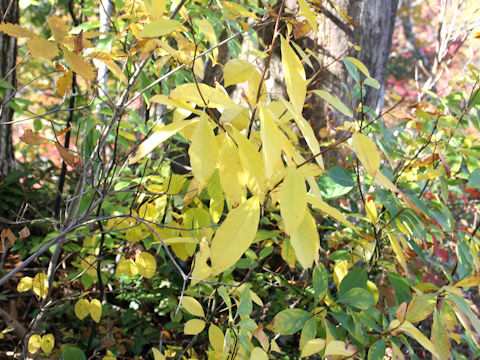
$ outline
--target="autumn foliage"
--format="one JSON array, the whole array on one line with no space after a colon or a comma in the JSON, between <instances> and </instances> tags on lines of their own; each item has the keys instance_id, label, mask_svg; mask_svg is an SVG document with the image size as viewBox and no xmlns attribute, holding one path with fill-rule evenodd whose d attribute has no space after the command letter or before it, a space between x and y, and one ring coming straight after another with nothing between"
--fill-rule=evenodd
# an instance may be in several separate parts
<instances>
[{"instance_id":1,"label":"autumn foliage","mask_svg":"<svg viewBox=\"0 0 480 360\"><path fill-rule=\"evenodd\" d=\"M20 168L0 183L0 192L8 201L8 219L1 217L1 295L0 356L13 358L92 359L370 359L475 358L480 356L480 320L477 306L480 281L479 247L480 127L480 71L473 62L451 77L447 93L437 94L432 86L414 101L398 95L396 87L386 89L386 107L377 112L361 101L367 91L381 87L364 63L350 55L337 60L355 80L348 105L335 93L311 87L307 72L319 59L295 43L304 35L316 33L322 20L321 1L299 0L291 10L281 2L259 8L257 2L209 1L116 0L108 16L108 26L99 23L99 4L70 2L73 8L56 3L42 28L29 4L21 24L0 23L0 31L19 40L18 90L10 105L15 108L15 148ZM317 134L303 113L310 96L321 98L342 121ZM256 31L272 26L271 46L267 46ZM331 1L336 15L353 26L356 21ZM268 76L279 76L282 91L267 86ZM275 55L281 63L282 74L269 73ZM204 80L217 66L222 74L209 83ZM256 47L242 50L242 39L248 38ZM246 61L244 50L256 56L256 61ZM480 42L472 27L469 40ZM226 46L229 57L221 57Z\"/></svg>"}]
</instances>

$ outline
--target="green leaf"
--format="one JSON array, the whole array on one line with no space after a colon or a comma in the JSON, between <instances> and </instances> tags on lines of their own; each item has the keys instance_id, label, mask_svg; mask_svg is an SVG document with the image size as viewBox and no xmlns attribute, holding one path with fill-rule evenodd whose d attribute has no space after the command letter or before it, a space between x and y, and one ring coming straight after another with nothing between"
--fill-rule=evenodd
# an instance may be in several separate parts
<instances>
[{"instance_id":1,"label":"green leaf","mask_svg":"<svg viewBox=\"0 0 480 360\"><path fill-rule=\"evenodd\" d=\"M391 272L387 272L387 275L395 293L395 297L398 305L404 302L409 302L411 299L410 287L408 283L404 278L397 274Z\"/></svg>"},{"instance_id":2,"label":"green leaf","mask_svg":"<svg viewBox=\"0 0 480 360\"><path fill-rule=\"evenodd\" d=\"M252 302L250 294L250 291L246 286L240 294L240 303L237 310L237 315L241 317L248 315L252 312L253 308Z\"/></svg>"},{"instance_id":3,"label":"green leaf","mask_svg":"<svg viewBox=\"0 0 480 360\"><path fill-rule=\"evenodd\" d=\"M302 329L305 323L312 315L308 312L304 310L298 309L286 309L275 315L275 316L271 323L266 328L282 335L291 335Z\"/></svg>"},{"instance_id":4,"label":"green leaf","mask_svg":"<svg viewBox=\"0 0 480 360\"><path fill-rule=\"evenodd\" d=\"M312 278L313 286L314 290L314 294L316 301L318 301L322 299L325 295L328 288L328 273L323 264L321 262L318 266L314 268Z\"/></svg>"},{"instance_id":5,"label":"green leaf","mask_svg":"<svg viewBox=\"0 0 480 360\"><path fill-rule=\"evenodd\" d=\"M307 320L301 332L299 348L302 350L304 347L306 343L315 338L315 337L317 333L317 323L316 319L313 317Z\"/></svg>"},{"instance_id":6,"label":"green leaf","mask_svg":"<svg viewBox=\"0 0 480 360\"><path fill-rule=\"evenodd\" d=\"M75 346L70 346L66 347L62 354L62 360L86 360L86 356L82 350Z\"/></svg>"},{"instance_id":7,"label":"green leaf","mask_svg":"<svg viewBox=\"0 0 480 360\"><path fill-rule=\"evenodd\" d=\"M250 332L253 332L258 327L256 323L251 318L247 317L246 317L239 322L238 325L239 326Z\"/></svg>"},{"instance_id":8,"label":"green leaf","mask_svg":"<svg viewBox=\"0 0 480 360\"><path fill-rule=\"evenodd\" d=\"M339 287L339 295L343 294L351 289L355 288L359 288L366 289L367 287L367 273L365 269L360 267L356 267L351 269L348 273L342 280Z\"/></svg>"},{"instance_id":9,"label":"green leaf","mask_svg":"<svg viewBox=\"0 0 480 360\"><path fill-rule=\"evenodd\" d=\"M370 348L368 352L368 360L383 360L385 355L386 349L386 344L385 339L382 338L374 343Z\"/></svg>"},{"instance_id":10,"label":"green leaf","mask_svg":"<svg viewBox=\"0 0 480 360\"><path fill-rule=\"evenodd\" d=\"M332 178L327 175L322 175L316 181L319 186L321 195L323 199L329 200L338 198L345 195L350 192L353 188L353 186L346 187L342 185L335 182Z\"/></svg>"},{"instance_id":11,"label":"green leaf","mask_svg":"<svg viewBox=\"0 0 480 360\"><path fill-rule=\"evenodd\" d=\"M343 61L350 75L358 84L360 80L359 76L359 73L357 69L353 63L348 59L350 58L344 58Z\"/></svg>"},{"instance_id":12,"label":"green leaf","mask_svg":"<svg viewBox=\"0 0 480 360\"><path fill-rule=\"evenodd\" d=\"M330 169L327 173L328 176L338 184L343 186L346 187L351 187L355 186L355 175L348 171L343 168L344 167L335 166Z\"/></svg>"},{"instance_id":13,"label":"green leaf","mask_svg":"<svg viewBox=\"0 0 480 360\"><path fill-rule=\"evenodd\" d=\"M471 187L480 188L480 169L476 169L470 174L469 179L468 187Z\"/></svg>"},{"instance_id":14,"label":"green leaf","mask_svg":"<svg viewBox=\"0 0 480 360\"><path fill-rule=\"evenodd\" d=\"M339 295L338 302L344 304L363 310L367 309L372 306L374 301L373 297L366 289L355 287Z\"/></svg>"},{"instance_id":15,"label":"green leaf","mask_svg":"<svg viewBox=\"0 0 480 360\"><path fill-rule=\"evenodd\" d=\"M351 118L353 117L353 113L351 109L346 106L342 101L335 96L328 92L324 90L313 90L313 93L317 95L327 102L340 112L347 116L347 117Z\"/></svg>"}]
</instances>

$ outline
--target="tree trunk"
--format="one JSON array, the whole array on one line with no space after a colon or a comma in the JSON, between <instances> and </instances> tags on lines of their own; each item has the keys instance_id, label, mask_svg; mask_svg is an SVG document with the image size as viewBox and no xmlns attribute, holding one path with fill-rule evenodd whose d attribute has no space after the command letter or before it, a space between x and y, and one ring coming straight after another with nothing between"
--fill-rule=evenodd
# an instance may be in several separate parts
<instances>
[{"instance_id":1,"label":"tree trunk","mask_svg":"<svg viewBox=\"0 0 480 360\"><path fill-rule=\"evenodd\" d=\"M6 103L15 92L11 89L6 89L4 96L0 105L0 179L9 174L15 166L14 155L12 143L12 124L4 124L12 121L14 110ZM16 89L16 73L15 68L17 53L17 44L16 39L1 32L0 37L0 79L6 82ZM0 11L4 22L14 23L18 23L19 15L18 0L0 0Z\"/></svg>"},{"instance_id":2,"label":"tree trunk","mask_svg":"<svg viewBox=\"0 0 480 360\"><path fill-rule=\"evenodd\" d=\"M355 85L353 78L348 73L345 66L341 60L344 56L352 56L363 62L369 71L371 76L377 80L381 86L379 90L366 86L366 94L363 100L363 104L377 111L381 110L383 103L383 92L384 78L390 50L397 9L398 0L334 0L335 5L347 12L355 26L350 24L327 3L321 8L326 20L319 25L318 37L315 42L318 47L317 53L323 61L322 68L326 66L326 70L322 72L320 79L312 88L324 89L341 99L346 104L355 109L358 102L352 100L342 83L342 81L351 92ZM327 116L329 112L325 103L315 96L310 99L310 106L304 115L312 122L317 132L326 125ZM341 124L346 119L334 111L333 113L336 124ZM360 46L361 50L357 51L351 47L349 43Z\"/></svg>"}]
</instances>

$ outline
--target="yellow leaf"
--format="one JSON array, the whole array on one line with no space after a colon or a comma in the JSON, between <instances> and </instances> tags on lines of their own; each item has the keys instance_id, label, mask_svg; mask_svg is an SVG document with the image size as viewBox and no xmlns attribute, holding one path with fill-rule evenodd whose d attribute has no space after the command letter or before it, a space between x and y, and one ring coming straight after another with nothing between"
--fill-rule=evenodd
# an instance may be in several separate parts
<instances>
[{"instance_id":1,"label":"yellow leaf","mask_svg":"<svg viewBox=\"0 0 480 360\"><path fill-rule=\"evenodd\" d=\"M154 360L166 360L165 356L161 353L161 351L155 348L152 348L153 356L154 356Z\"/></svg>"},{"instance_id":2,"label":"yellow leaf","mask_svg":"<svg viewBox=\"0 0 480 360\"><path fill-rule=\"evenodd\" d=\"M239 59L230 59L225 65L223 69L224 79L224 86L226 87L247 81L251 78L253 73L255 69L254 65L247 61Z\"/></svg>"},{"instance_id":3,"label":"yellow leaf","mask_svg":"<svg viewBox=\"0 0 480 360\"><path fill-rule=\"evenodd\" d=\"M392 360L405 360L404 356L401 349L392 341L390 344L392 348L393 356L392 355Z\"/></svg>"},{"instance_id":4,"label":"yellow leaf","mask_svg":"<svg viewBox=\"0 0 480 360\"><path fill-rule=\"evenodd\" d=\"M168 106L179 109L183 109L188 110L186 117L192 113L196 114L200 116L202 113L202 111L196 109L185 101L179 99L175 100L170 98L169 96L163 95L155 95L150 98L150 102L162 104Z\"/></svg>"},{"instance_id":5,"label":"yellow leaf","mask_svg":"<svg viewBox=\"0 0 480 360\"><path fill-rule=\"evenodd\" d=\"M21 279L17 286L17 291L19 292L23 292L27 291L31 289L33 285L33 279L30 277L27 276L22 278Z\"/></svg>"},{"instance_id":6,"label":"yellow leaf","mask_svg":"<svg viewBox=\"0 0 480 360\"><path fill-rule=\"evenodd\" d=\"M192 278L203 280L208 278L212 273L212 269L207 263L207 261L210 257L210 250L207 239L203 237L200 243L199 249L195 257L195 263L194 268L192 272ZM199 282L197 280L192 279L191 284L192 286Z\"/></svg>"},{"instance_id":7,"label":"yellow leaf","mask_svg":"<svg viewBox=\"0 0 480 360\"><path fill-rule=\"evenodd\" d=\"M377 210L374 202L372 198L370 197L368 197L365 203L365 207L367 215L369 219L372 223L374 225L376 225L377 219Z\"/></svg>"},{"instance_id":8,"label":"yellow leaf","mask_svg":"<svg viewBox=\"0 0 480 360\"><path fill-rule=\"evenodd\" d=\"M307 211L307 191L305 181L303 177L299 175L298 171L295 167L289 168L289 170L282 183L279 194L280 207L280 211L286 233L292 235L304 219Z\"/></svg>"},{"instance_id":9,"label":"yellow leaf","mask_svg":"<svg viewBox=\"0 0 480 360\"><path fill-rule=\"evenodd\" d=\"M345 57L349 60L354 64L356 68L362 72L366 77L370 78L371 76L368 69L367 68L361 61L353 57Z\"/></svg>"},{"instance_id":10,"label":"yellow leaf","mask_svg":"<svg viewBox=\"0 0 480 360\"><path fill-rule=\"evenodd\" d=\"M223 351L224 343L224 335L221 329L214 324L211 324L208 331L208 335L210 344L216 352L217 351Z\"/></svg>"},{"instance_id":11,"label":"yellow leaf","mask_svg":"<svg viewBox=\"0 0 480 360\"><path fill-rule=\"evenodd\" d=\"M42 273L37 273L39 274L36 274L33 280L32 286L35 294L40 297L44 297L47 295L48 291L47 278L46 274Z\"/></svg>"},{"instance_id":12,"label":"yellow leaf","mask_svg":"<svg viewBox=\"0 0 480 360\"><path fill-rule=\"evenodd\" d=\"M54 43L43 38L36 37L27 41L27 45L29 49L32 56L35 57L41 57L50 60L59 55L58 46Z\"/></svg>"},{"instance_id":13,"label":"yellow leaf","mask_svg":"<svg viewBox=\"0 0 480 360\"><path fill-rule=\"evenodd\" d=\"M115 360L117 359L115 355L109 350L108 349L105 356L103 356L102 360Z\"/></svg>"},{"instance_id":14,"label":"yellow leaf","mask_svg":"<svg viewBox=\"0 0 480 360\"><path fill-rule=\"evenodd\" d=\"M296 123L305 139L305 140L311 151L313 155L318 155L315 156L315 160L319 166L323 169L325 169L322 156L317 154L320 154L320 146L313 130L309 123L300 115L302 114L297 114L290 103L284 99L281 98L281 100L285 106L291 113L294 117Z\"/></svg>"},{"instance_id":15,"label":"yellow leaf","mask_svg":"<svg viewBox=\"0 0 480 360\"><path fill-rule=\"evenodd\" d=\"M191 120L178 122L167 125L159 125L155 126L153 130L151 135L144 141L140 144L136 151L132 153L132 156L129 161L129 164L134 164L147 155L163 142L175 134L180 130L191 124L198 122L198 119L193 119Z\"/></svg>"},{"instance_id":16,"label":"yellow leaf","mask_svg":"<svg viewBox=\"0 0 480 360\"><path fill-rule=\"evenodd\" d=\"M57 84L57 91L58 95L63 97L69 91L70 91L72 84L73 74L72 70L67 70L69 71L65 73L58 79Z\"/></svg>"},{"instance_id":17,"label":"yellow leaf","mask_svg":"<svg viewBox=\"0 0 480 360\"><path fill-rule=\"evenodd\" d=\"M135 225L126 230L125 234L126 240L131 242L136 243L142 240L145 236L142 229L140 225ZM154 220L156 216L156 211L154 215ZM143 212L142 215L143 217Z\"/></svg>"},{"instance_id":18,"label":"yellow leaf","mask_svg":"<svg viewBox=\"0 0 480 360\"><path fill-rule=\"evenodd\" d=\"M235 140L238 146L238 152L243 168L246 172L247 178L247 184L253 194L261 194L265 189L265 168L263 159L258 150L257 146L252 139L248 139L243 135L239 133L236 129L232 127L232 132Z\"/></svg>"},{"instance_id":19,"label":"yellow leaf","mask_svg":"<svg viewBox=\"0 0 480 360\"><path fill-rule=\"evenodd\" d=\"M460 281L455 284L456 287L466 287L479 286L480 284L480 272L478 272Z\"/></svg>"},{"instance_id":20,"label":"yellow leaf","mask_svg":"<svg viewBox=\"0 0 480 360\"><path fill-rule=\"evenodd\" d=\"M335 340L328 342L328 343L326 347L324 356L326 357L330 355L343 356L349 357L353 355L354 354L356 350L356 346L340 341Z\"/></svg>"},{"instance_id":21,"label":"yellow leaf","mask_svg":"<svg viewBox=\"0 0 480 360\"><path fill-rule=\"evenodd\" d=\"M217 163L217 152L218 154L217 143L213 130L206 114L203 114L200 119L199 123L192 137L192 141L188 151L193 174L202 188L206 185L208 180L216 167Z\"/></svg>"},{"instance_id":22,"label":"yellow leaf","mask_svg":"<svg viewBox=\"0 0 480 360\"><path fill-rule=\"evenodd\" d=\"M225 199L223 190L220 183L219 172L215 170L213 174L210 178L208 182L207 187L208 193L210 197L210 202L209 211L212 221L216 224L220 219L223 214Z\"/></svg>"},{"instance_id":23,"label":"yellow leaf","mask_svg":"<svg viewBox=\"0 0 480 360\"><path fill-rule=\"evenodd\" d=\"M95 79L95 74L94 67L81 56L69 51L65 48L62 48L67 65L75 72L86 80L91 81Z\"/></svg>"},{"instance_id":24,"label":"yellow leaf","mask_svg":"<svg viewBox=\"0 0 480 360\"><path fill-rule=\"evenodd\" d=\"M211 46L213 46L217 44L217 38L215 30L209 21L196 19L194 22L199 28L200 30L205 36L209 42ZM215 64L218 54L218 48L217 48L212 51L213 58L213 63ZM197 61L199 60L201 59L197 59ZM226 84L225 87L227 86Z\"/></svg>"},{"instance_id":25,"label":"yellow leaf","mask_svg":"<svg viewBox=\"0 0 480 360\"><path fill-rule=\"evenodd\" d=\"M195 316L201 317L205 317L205 315L203 309L201 305L195 298L188 296L184 296L182 300L182 306L191 314Z\"/></svg>"},{"instance_id":26,"label":"yellow leaf","mask_svg":"<svg viewBox=\"0 0 480 360\"><path fill-rule=\"evenodd\" d=\"M97 323L99 323L101 318L102 312L102 305L99 299L93 299L90 301L89 308L89 313L92 319Z\"/></svg>"},{"instance_id":27,"label":"yellow leaf","mask_svg":"<svg viewBox=\"0 0 480 360\"><path fill-rule=\"evenodd\" d=\"M334 269L333 272L333 280L334 282L337 286L338 287L345 276L347 275L350 265L348 260L343 260L335 263Z\"/></svg>"},{"instance_id":28,"label":"yellow leaf","mask_svg":"<svg viewBox=\"0 0 480 360\"><path fill-rule=\"evenodd\" d=\"M109 61L111 62L105 62L106 65L111 72L121 81L125 84L129 83L125 75L121 69L114 61Z\"/></svg>"},{"instance_id":29,"label":"yellow leaf","mask_svg":"<svg viewBox=\"0 0 480 360\"><path fill-rule=\"evenodd\" d=\"M405 317L406 320L412 323L422 321L429 317L433 311L437 303L437 293L427 293L415 296L408 306Z\"/></svg>"},{"instance_id":30,"label":"yellow leaf","mask_svg":"<svg viewBox=\"0 0 480 360\"><path fill-rule=\"evenodd\" d=\"M346 226L351 228L358 232L357 227L347 220L346 216L340 211L336 208L331 206L325 202L320 198L316 196L307 195L307 201L313 206L322 211L336 220L337 220Z\"/></svg>"},{"instance_id":31,"label":"yellow leaf","mask_svg":"<svg viewBox=\"0 0 480 360\"><path fill-rule=\"evenodd\" d=\"M75 315L76 315L78 319L82 320L87 316L88 316L90 312L89 308L90 304L88 300L84 299L79 299L76 303L74 309Z\"/></svg>"},{"instance_id":32,"label":"yellow leaf","mask_svg":"<svg viewBox=\"0 0 480 360\"><path fill-rule=\"evenodd\" d=\"M68 34L69 32L69 28L67 24L63 22L60 18L56 16L53 16L49 18L48 17L47 22L50 28L51 32L55 39L57 43L59 43L63 41Z\"/></svg>"},{"instance_id":33,"label":"yellow leaf","mask_svg":"<svg viewBox=\"0 0 480 360\"><path fill-rule=\"evenodd\" d=\"M156 37L162 36L170 33L178 29L183 27L178 21L164 18L163 19L159 19L151 22L145 26L143 30L138 33L137 37L151 38Z\"/></svg>"},{"instance_id":34,"label":"yellow leaf","mask_svg":"<svg viewBox=\"0 0 480 360\"><path fill-rule=\"evenodd\" d=\"M200 333L205 327L205 321L198 319L194 319L187 321L184 326L184 334L187 335L195 335Z\"/></svg>"},{"instance_id":35,"label":"yellow leaf","mask_svg":"<svg viewBox=\"0 0 480 360\"><path fill-rule=\"evenodd\" d=\"M187 191L184 197L183 202L184 208L185 208L193 201L200 190L201 190L199 185L195 178L192 178L187 189Z\"/></svg>"},{"instance_id":36,"label":"yellow leaf","mask_svg":"<svg viewBox=\"0 0 480 360\"><path fill-rule=\"evenodd\" d=\"M252 351L251 353L250 360L268 360L268 356L267 355L263 349L259 347L255 347Z\"/></svg>"},{"instance_id":37,"label":"yellow leaf","mask_svg":"<svg viewBox=\"0 0 480 360\"><path fill-rule=\"evenodd\" d=\"M442 168L435 169L431 168L426 171L421 173L420 174L415 171L406 171L400 179L400 181L423 181L428 180L435 179L445 174L445 170Z\"/></svg>"},{"instance_id":38,"label":"yellow leaf","mask_svg":"<svg viewBox=\"0 0 480 360\"><path fill-rule=\"evenodd\" d=\"M259 112L261 128L260 133L262 144L262 151L265 164L265 175L268 180L275 172L284 168L283 162L281 156L281 142L280 144L281 137L280 132L270 112L261 107Z\"/></svg>"},{"instance_id":39,"label":"yellow leaf","mask_svg":"<svg viewBox=\"0 0 480 360\"><path fill-rule=\"evenodd\" d=\"M80 264L82 268L82 269L86 270L86 274L87 274L92 277L96 277L97 275L97 259L94 255L89 255L81 259Z\"/></svg>"},{"instance_id":40,"label":"yellow leaf","mask_svg":"<svg viewBox=\"0 0 480 360\"><path fill-rule=\"evenodd\" d=\"M8 35L9 36L17 38L33 38L37 36L35 33L16 24L8 23L1 23L0 26L0 31Z\"/></svg>"},{"instance_id":41,"label":"yellow leaf","mask_svg":"<svg viewBox=\"0 0 480 360\"><path fill-rule=\"evenodd\" d=\"M404 270L407 275L411 272L407 266L403 251L397 238L396 234L391 233L387 233L393 250L396 256L398 261Z\"/></svg>"},{"instance_id":42,"label":"yellow leaf","mask_svg":"<svg viewBox=\"0 0 480 360\"><path fill-rule=\"evenodd\" d=\"M219 171L220 181L222 188L225 193L226 198L230 201L233 206L237 206L241 201L242 196L245 192L245 188L247 181L247 175L243 167L239 154L239 150L232 140L229 136L225 136L222 147L219 153Z\"/></svg>"},{"instance_id":43,"label":"yellow leaf","mask_svg":"<svg viewBox=\"0 0 480 360\"><path fill-rule=\"evenodd\" d=\"M307 19L308 23L312 29L313 29L315 34L317 34L318 28L316 21L316 15L314 11L308 6L305 0L298 0L298 2L300 6L301 14Z\"/></svg>"},{"instance_id":44,"label":"yellow leaf","mask_svg":"<svg viewBox=\"0 0 480 360\"><path fill-rule=\"evenodd\" d=\"M415 340L434 356L438 358L438 355L435 348L429 339L421 332L414 326L409 322L405 320L401 325L399 321L400 320L396 319L391 322L389 326L388 330L396 329L396 331L400 331L404 332Z\"/></svg>"},{"instance_id":45,"label":"yellow leaf","mask_svg":"<svg viewBox=\"0 0 480 360\"><path fill-rule=\"evenodd\" d=\"M190 102L202 107L216 108L220 110L227 108L240 109L242 111L243 107L237 104L230 99L227 94L219 89L203 84L187 83L189 84L183 84L175 88L170 94L170 99L176 100Z\"/></svg>"},{"instance_id":46,"label":"yellow leaf","mask_svg":"<svg viewBox=\"0 0 480 360\"><path fill-rule=\"evenodd\" d=\"M214 275L218 274L225 270L236 263L250 246L256 234L260 215L260 210L258 198L255 195L228 213L226 218L215 234L211 247L211 257L212 271Z\"/></svg>"},{"instance_id":47,"label":"yellow leaf","mask_svg":"<svg viewBox=\"0 0 480 360\"><path fill-rule=\"evenodd\" d=\"M119 262L116 269L116 275L118 278L121 274L125 274L129 277L131 277L137 274L137 268L135 264L132 259L128 259L122 258Z\"/></svg>"},{"instance_id":48,"label":"yellow leaf","mask_svg":"<svg viewBox=\"0 0 480 360\"><path fill-rule=\"evenodd\" d=\"M136 257L135 264L137 268L138 272L138 274L145 277L146 278L151 278L155 274L156 268L156 261L154 256L147 252L142 252Z\"/></svg>"},{"instance_id":49,"label":"yellow leaf","mask_svg":"<svg viewBox=\"0 0 480 360\"><path fill-rule=\"evenodd\" d=\"M287 92L295 110L296 116L301 117L305 100L307 83L306 78L305 71L301 62L298 58L296 54L289 45L285 39L281 36L281 44L282 62Z\"/></svg>"},{"instance_id":50,"label":"yellow leaf","mask_svg":"<svg viewBox=\"0 0 480 360\"><path fill-rule=\"evenodd\" d=\"M353 115L352 110L339 99L326 90L313 90L313 92L335 108L335 109L339 111L345 115L350 118L353 118Z\"/></svg>"},{"instance_id":51,"label":"yellow leaf","mask_svg":"<svg viewBox=\"0 0 480 360\"><path fill-rule=\"evenodd\" d=\"M318 339L312 339L307 342L304 346L301 353L301 358L311 356L321 351L325 348L325 339L320 339L316 338Z\"/></svg>"},{"instance_id":52,"label":"yellow leaf","mask_svg":"<svg viewBox=\"0 0 480 360\"><path fill-rule=\"evenodd\" d=\"M28 344L28 351L30 354L34 354L38 352L40 350L41 346L41 336L37 334L33 334L29 339Z\"/></svg>"},{"instance_id":53,"label":"yellow leaf","mask_svg":"<svg viewBox=\"0 0 480 360\"><path fill-rule=\"evenodd\" d=\"M364 135L360 133L354 133L352 136L352 146L358 158L365 168L367 172L371 177L375 178L380 165L380 155L376 146L371 139Z\"/></svg>"},{"instance_id":54,"label":"yellow leaf","mask_svg":"<svg viewBox=\"0 0 480 360\"><path fill-rule=\"evenodd\" d=\"M375 178L375 182L380 185L391 191L395 193L399 192L398 188L380 171L378 171Z\"/></svg>"},{"instance_id":55,"label":"yellow leaf","mask_svg":"<svg viewBox=\"0 0 480 360\"><path fill-rule=\"evenodd\" d=\"M161 18L162 18L164 11L165 13L166 5L166 0L151 0L151 7L149 7L149 10L152 16L155 20ZM157 359L155 358L155 360L159 360ZM147 4L147 2L144 3Z\"/></svg>"},{"instance_id":56,"label":"yellow leaf","mask_svg":"<svg viewBox=\"0 0 480 360\"><path fill-rule=\"evenodd\" d=\"M46 334L42 336L40 345L43 352L47 355L49 355L52 351L54 347L55 341L53 334Z\"/></svg>"},{"instance_id":57,"label":"yellow leaf","mask_svg":"<svg viewBox=\"0 0 480 360\"><path fill-rule=\"evenodd\" d=\"M315 221L308 210L307 211L304 218L296 230L292 233L290 238L291 244L295 251L296 257L304 269L311 267L315 258L318 258L319 242L319 237Z\"/></svg>"},{"instance_id":58,"label":"yellow leaf","mask_svg":"<svg viewBox=\"0 0 480 360\"><path fill-rule=\"evenodd\" d=\"M378 303L379 297L379 292L377 287L375 283L369 280L367 280L367 290L372 296L374 300L374 302L372 306L374 306Z\"/></svg>"}]
</instances>

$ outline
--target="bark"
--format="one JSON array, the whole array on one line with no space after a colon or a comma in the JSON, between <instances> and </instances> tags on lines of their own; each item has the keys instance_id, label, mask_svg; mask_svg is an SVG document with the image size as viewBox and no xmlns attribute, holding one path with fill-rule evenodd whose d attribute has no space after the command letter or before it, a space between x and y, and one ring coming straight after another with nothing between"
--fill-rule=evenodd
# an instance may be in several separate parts
<instances>
[{"instance_id":1,"label":"bark","mask_svg":"<svg viewBox=\"0 0 480 360\"><path fill-rule=\"evenodd\" d=\"M4 96L0 104L0 179L9 174L15 167L14 155L12 141L12 124L4 124L12 121L14 112L13 109L5 102L14 94L14 90L10 89L6 89ZM17 44L16 39L1 33L0 36L0 78L16 88L16 73L15 68L17 53ZM18 0L0 0L0 10L3 21L13 23L18 23L19 15Z\"/></svg>"},{"instance_id":2,"label":"bark","mask_svg":"<svg viewBox=\"0 0 480 360\"><path fill-rule=\"evenodd\" d=\"M334 3L341 9L346 11L356 26L351 25L344 19L327 3L321 8L326 20L319 25L319 37L314 40L323 63L319 65L326 70L321 72L320 81L315 82L312 88L325 89L338 97L345 103L355 109L358 102L352 100L342 83L343 82L350 91L355 86L355 82L349 75L341 59L345 56L352 56L362 61L368 69L372 77L376 79L381 85L379 90L367 86L363 104L375 110L381 110L383 103L383 88L385 73L390 51L397 9L398 0L335 0ZM310 107L305 113L306 119L310 118L317 131L325 125L328 112L326 104L316 98L311 98ZM334 112L334 116L337 124L342 123L345 119ZM360 46L361 50L356 52L348 43Z\"/></svg>"}]
</instances>

